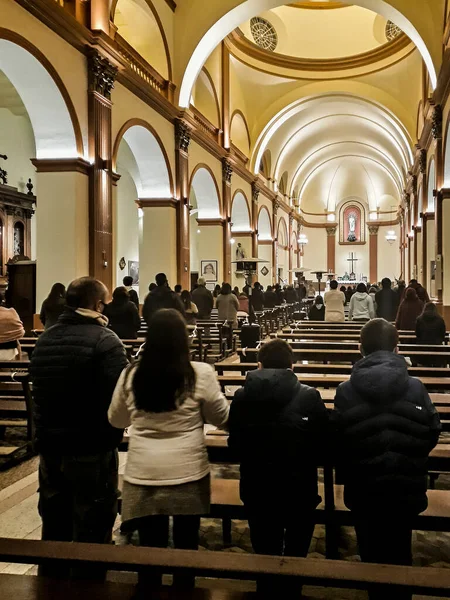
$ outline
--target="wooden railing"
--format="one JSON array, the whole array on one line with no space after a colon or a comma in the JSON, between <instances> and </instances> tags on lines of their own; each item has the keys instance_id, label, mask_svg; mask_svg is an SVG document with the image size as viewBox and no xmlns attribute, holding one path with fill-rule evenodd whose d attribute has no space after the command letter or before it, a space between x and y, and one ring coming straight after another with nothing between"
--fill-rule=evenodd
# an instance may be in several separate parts
<instances>
[{"instance_id":1,"label":"wooden railing","mask_svg":"<svg viewBox=\"0 0 450 600\"><path fill-rule=\"evenodd\" d=\"M154 89L166 98L168 98L169 90L169 82L165 79L120 35L116 34L113 45L117 51L128 64L132 71L140 77Z\"/></svg>"},{"instance_id":2,"label":"wooden railing","mask_svg":"<svg viewBox=\"0 0 450 600\"><path fill-rule=\"evenodd\" d=\"M195 107L191 105L190 108L196 123L202 131L212 138L218 143L220 143L219 139L220 137L220 129L214 125L205 117Z\"/></svg>"}]
</instances>

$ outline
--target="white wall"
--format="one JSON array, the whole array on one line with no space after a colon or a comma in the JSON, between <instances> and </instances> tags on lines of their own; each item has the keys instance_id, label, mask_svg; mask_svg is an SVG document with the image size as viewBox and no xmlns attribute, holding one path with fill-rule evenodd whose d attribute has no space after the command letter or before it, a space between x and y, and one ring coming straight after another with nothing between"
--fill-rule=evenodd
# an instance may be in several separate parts
<instances>
[{"instance_id":1,"label":"white wall","mask_svg":"<svg viewBox=\"0 0 450 600\"><path fill-rule=\"evenodd\" d=\"M273 279L272 266L272 244L258 244L258 258L268 261L267 263L264 263L258 266L259 273L258 274L258 281L263 285L266 290L267 285L272 285ZM265 265L269 272L266 276L263 276L260 271Z\"/></svg>"},{"instance_id":2,"label":"white wall","mask_svg":"<svg viewBox=\"0 0 450 600\"><path fill-rule=\"evenodd\" d=\"M308 238L308 244L305 246L304 251L303 266L313 271L322 269L327 270L327 234L325 228L304 228L303 232L305 233ZM312 280L316 281L315 276L308 273L305 274L307 280Z\"/></svg>"},{"instance_id":3,"label":"white wall","mask_svg":"<svg viewBox=\"0 0 450 600\"><path fill-rule=\"evenodd\" d=\"M29 159L35 157L36 150L33 131L28 115L20 116L16 116L6 108L0 108L0 153L8 155L8 160L5 161L0 159L0 167L8 171L8 185L16 187L22 192L27 192L25 185L28 179L31 178L34 185L36 184L35 170ZM36 192L36 188L32 191Z\"/></svg>"},{"instance_id":4,"label":"white wall","mask_svg":"<svg viewBox=\"0 0 450 600\"><path fill-rule=\"evenodd\" d=\"M232 262L236 260L236 252L237 244L241 243L243 249L244 249L246 257L252 257L252 238L249 236L240 236L237 234L232 234L232 236L235 241L231 248L231 260ZM241 276L237 277L235 273L236 271L236 265L232 263L231 268L231 277L232 287L238 286L241 290L245 284L245 277ZM258 274L257 278L253 278L253 281L260 281L262 276ZM263 265L259 265L258 270L260 270Z\"/></svg>"},{"instance_id":5,"label":"white wall","mask_svg":"<svg viewBox=\"0 0 450 600\"><path fill-rule=\"evenodd\" d=\"M127 170L119 169L122 174L117 186L115 213L116 225L116 238L115 242L116 254L115 258L116 280L116 285L120 287L124 276L128 275L128 261L139 261L139 226L138 209L135 202L138 196L135 184ZM123 271L119 268L119 261L123 256L127 265ZM144 282L142 287L144 291L147 289L148 283Z\"/></svg>"},{"instance_id":6,"label":"white wall","mask_svg":"<svg viewBox=\"0 0 450 600\"><path fill-rule=\"evenodd\" d=\"M397 226L380 227L378 234L378 282L385 277L389 277L392 281L396 278L400 278L401 265L399 245L400 235L400 225L395 225ZM385 238L387 231L394 230L397 236L397 241L390 245Z\"/></svg>"},{"instance_id":7,"label":"white wall","mask_svg":"<svg viewBox=\"0 0 450 600\"><path fill-rule=\"evenodd\" d=\"M436 292L435 287L435 282L431 283L431 261L435 260L436 253L435 242L436 244L435 229L435 220L427 220L427 251L428 263L427 268L428 276L427 274L428 279L425 283L424 281L423 284L429 292L430 296L434 296Z\"/></svg>"}]
</instances>

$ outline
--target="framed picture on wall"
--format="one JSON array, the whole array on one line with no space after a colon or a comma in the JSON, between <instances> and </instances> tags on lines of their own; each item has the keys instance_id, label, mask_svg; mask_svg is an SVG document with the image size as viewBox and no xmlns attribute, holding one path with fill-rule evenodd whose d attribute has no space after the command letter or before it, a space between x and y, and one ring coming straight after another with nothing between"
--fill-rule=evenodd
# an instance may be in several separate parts
<instances>
[{"instance_id":1,"label":"framed picture on wall","mask_svg":"<svg viewBox=\"0 0 450 600\"><path fill-rule=\"evenodd\" d=\"M218 260L201 260L200 276L204 278L206 282L218 282Z\"/></svg>"},{"instance_id":2,"label":"framed picture on wall","mask_svg":"<svg viewBox=\"0 0 450 600\"><path fill-rule=\"evenodd\" d=\"M139 283L139 262L137 261L128 261L128 275L132 277L133 281L132 285L138 285Z\"/></svg>"}]
</instances>

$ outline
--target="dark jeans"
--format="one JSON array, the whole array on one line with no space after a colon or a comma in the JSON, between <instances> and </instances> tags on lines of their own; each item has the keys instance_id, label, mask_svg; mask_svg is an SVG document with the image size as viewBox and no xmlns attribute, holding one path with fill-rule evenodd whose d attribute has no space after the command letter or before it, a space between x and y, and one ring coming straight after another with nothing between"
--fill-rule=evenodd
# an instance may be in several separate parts
<instances>
[{"instance_id":1,"label":"dark jeans","mask_svg":"<svg viewBox=\"0 0 450 600\"><path fill-rule=\"evenodd\" d=\"M284 515L280 512L273 512L268 508L265 512L253 511L246 506L252 546L257 554L299 557L306 557L314 531L315 522L313 512L298 510L297 514ZM280 579L262 576L257 579L257 589L259 593L272 598L279 597L282 590L283 598L298 597L301 592L301 585L298 579L284 577Z\"/></svg>"},{"instance_id":2,"label":"dark jeans","mask_svg":"<svg viewBox=\"0 0 450 600\"><path fill-rule=\"evenodd\" d=\"M117 449L97 454L82 456L40 454L39 479L39 513L42 519L42 540L69 541L95 543L112 543L112 530L117 513L118 483L118 456ZM60 566L44 566L39 569L39 575L66 577L71 571ZM105 573L104 569L84 567L73 572L76 577L101 578Z\"/></svg>"},{"instance_id":3,"label":"dark jeans","mask_svg":"<svg viewBox=\"0 0 450 600\"><path fill-rule=\"evenodd\" d=\"M169 516L165 515L146 516L137 522L137 527L141 546L160 548L167 548L169 544ZM198 548L200 521L200 516L194 515L179 515L173 517L173 544L176 549L197 550ZM162 574L156 570L149 570L139 574L139 586L145 589L161 586L162 580ZM179 587L189 588L195 586L195 576L176 575L174 578L174 584Z\"/></svg>"},{"instance_id":4,"label":"dark jeans","mask_svg":"<svg viewBox=\"0 0 450 600\"><path fill-rule=\"evenodd\" d=\"M359 550L362 561L371 563L401 565L408 566L412 564L412 527L410 522L402 519L378 519L368 515L366 518L355 516L355 528ZM411 592L406 589L401 591L387 587L383 589L374 586L369 591L369 600L411 600Z\"/></svg>"}]
</instances>

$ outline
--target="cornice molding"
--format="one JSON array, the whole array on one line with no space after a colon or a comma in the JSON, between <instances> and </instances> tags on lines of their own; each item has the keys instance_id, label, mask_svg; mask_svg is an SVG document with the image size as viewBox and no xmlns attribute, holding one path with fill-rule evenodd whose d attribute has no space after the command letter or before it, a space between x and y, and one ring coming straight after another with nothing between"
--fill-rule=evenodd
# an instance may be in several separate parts
<instances>
[{"instance_id":1,"label":"cornice molding","mask_svg":"<svg viewBox=\"0 0 450 600\"><path fill-rule=\"evenodd\" d=\"M214 219L197 219L197 222L199 226L223 226L223 225L226 221L226 219L218 218Z\"/></svg>"},{"instance_id":2,"label":"cornice molding","mask_svg":"<svg viewBox=\"0 0 450 600\"><path fill-rule=\"evenodd\" d=\"M177 208L178 202L175 198L140 198L135 201L138 207L142 209L147 208L163 208L161 207Z\"/></svg>"},{"instance_id":3,"label":"cornice molding","mask_svg":"<svg viewBox=\"0 0 450 600\"><path fill-rule=\"evenodd\" d=\"M338 1L320 2L321 1L315 3L305 2L300 2L292 3L287 6L294 8L312 10L328 10L335 9L344 8L348 7L348 5Z\"/></svg>"},{"instance_id":4,"label":"cornice molding","mask_svg":"<svg viewBox=\"0 0 450 600\"><path fill-rule=\"evenodd\" d=\"M227 40L232 47L258 61L283 69L287 69L301 71L313 71L317 72L326 71L341 71L362 68L387 59L406 48L411 42L405 34L400 35L394 40L367 52L362 53L347 57L332 59L310 59L285 55L265 50L249 40L245 36L240 29L236 29L228 35Z\"/></svg>"},{"instance_id":5,"label":"cornice molding","mask_svg":"<svg viewBox=\"0 0 450 600\"><path fill-rule=\"evenodd\" d=\"M61 159L31 159L32 164L36 167L37 173L64 172L77 172L88 176L93 166L87 161L81 158L63 158Z\"/></svg>"}]
</instances>

